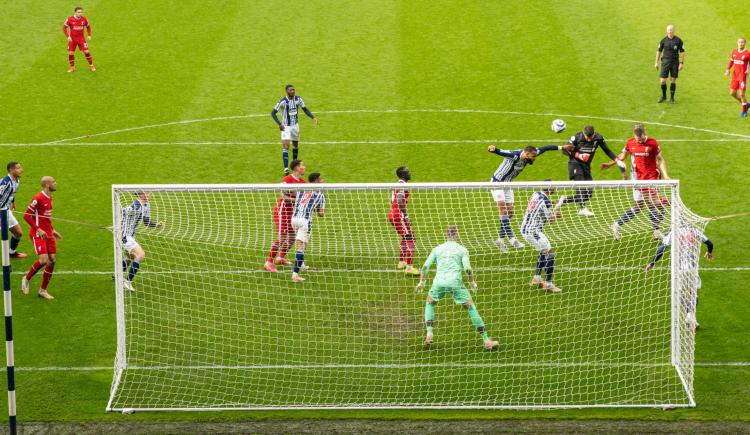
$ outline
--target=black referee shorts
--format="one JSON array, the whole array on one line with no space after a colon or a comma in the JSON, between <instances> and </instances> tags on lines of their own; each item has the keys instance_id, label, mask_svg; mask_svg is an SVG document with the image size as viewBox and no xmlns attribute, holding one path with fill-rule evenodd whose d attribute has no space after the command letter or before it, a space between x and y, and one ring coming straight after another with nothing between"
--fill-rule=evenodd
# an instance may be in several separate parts
<instances>
[{"instance_id":1,"label":"black referee shorts","mask_svg":"<svg viewBox=\"0 0 750 435\"><path fill-rule=\"evenodd\" d=\"M593 180L590 166L577 161L572 160L568 162L569 179L576 181L588 181Z\"/></svg>"},{"instance_id":2,"label":"black referee shorts","mask_svg":"<svg viewBox=\"0 0 750 435\"><path fill-rule=\"evenodd\" d=\"M666 78L670 76L674 78L678 78L679 69L678 67L680 62L676 61L674 62L662 63L660 74L660 78Z\"/></svg>"}]
</instances>

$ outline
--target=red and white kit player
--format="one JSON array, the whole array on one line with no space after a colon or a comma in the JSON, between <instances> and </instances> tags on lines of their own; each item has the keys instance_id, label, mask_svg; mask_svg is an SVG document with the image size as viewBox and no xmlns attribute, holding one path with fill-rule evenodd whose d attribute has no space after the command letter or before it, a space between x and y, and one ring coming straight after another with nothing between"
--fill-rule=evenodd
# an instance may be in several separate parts
<instances>
[{"instance_id":1,"label":"red and white kit player","mask_svg":"<svg viewBox=\"0 0 750 435\"><path fill-rule=\"evenodd\" d=\"M277 239L270 250L267 260L264 265L264 269L270 272L277 272L275 265L289 265L292 263L284 257L295 241L295 232L291 223L296 196L296 191L284 191L273 210L275 230L276 228ZM304 163L300 160L293 160L289 166L291 173L282 179L282 184L298 184L307 183L304 178L305 168Z\"/></svg>"},{"instance_id":2,"label":"red and white kit player","mask_svg":"<svg viewBox=\"0 0 750 435\"><path fill-rule=\"evenodd\" d=\"M631 158L631 180L650 180L669 179L666 164L657 141L653 138L646 135L644 125L639 123L634 126L633 136L627 142L621 153L616 157L620 160L624 160L628 154ZM663 235L660 230L660 226L665 211L664 206L669 203L668 199L660 197L657 188L636 188L633 193L635 204L631 209L627 210L619 220L612 224L612 229L615 239L620 240L620 227L627 223L645 207L647 207L652 225L654 239L662 239ZM601 169L607 169L616 163L614 161L601 164Z\"/></svg>"},{"instance_id":3,"label":"red and white kit player","mask_svg":"<svg viewBox=\"0 0 750 435\"><path fill-rule=\"evenodd\" d=\"M53 273L56 260L56 240L61 240L62 236L54 229L51 222L53 209L52 202L52 192L57 191L57 183L53 177L45 176L42 180L42 191L34 196L23 217L30 226L30 234L38 259L31 267L22 281L21 289L24 294L29 294L29 282L40 269L44 266L44 272L38 296L47 299L54 299L54 297L46 292Z\"/></svg>"},{"instance_id":4,"label":"red and white kit player","mask_svg":"<svg viewBox=\"0 0 750 435\"><path fill-rule=\"evenodd\" d=\"M408 217L407 208L409 196L409 191L405 189L400 189L392 191L391 202L391 207L388 218L390 223L401 238L398 269L405 269L405 273L410 275L419 276L421 271L413 267L413 256L415 248L415 238L411 222ZM399 179L398 183L407 183L411 178L411 173L407 167L400 167L395 171Z\"/></svg>"},{"instance_id":5,"label":"red and white kit player","mask_svg":"<svg viewBox=\"0 0 750 435\"><path fill-rule=\"evenodd\" d=\"M84 27L88 35L88 41L91 40L92 29L87 19L83 14L83 8L76 7L73 15L67 18L64 23L62 29L68 40L68 44L69 72L75 72L75 50L77 48L83 51L88 62L90 71L95 71L92 58L88 46L86 37L84 37Z\"/></svg>"},{"instance_id":6,"label":"red and white kit player","mask_svg":"<svg viewBox=\"0 0 750 435\"><path fill-rule=\"evenodd\" d=\"M730 84L730 95L741 103L742 109L740 117L747 117L748 103L746 96L747 76L749 71L748 66L750 62L750 52L745 49L745 38L738 38L738 48L732 51L731 57L725 73L725 77L729 75L731 69L733 68Z\"/></svg>"}]
</instances>

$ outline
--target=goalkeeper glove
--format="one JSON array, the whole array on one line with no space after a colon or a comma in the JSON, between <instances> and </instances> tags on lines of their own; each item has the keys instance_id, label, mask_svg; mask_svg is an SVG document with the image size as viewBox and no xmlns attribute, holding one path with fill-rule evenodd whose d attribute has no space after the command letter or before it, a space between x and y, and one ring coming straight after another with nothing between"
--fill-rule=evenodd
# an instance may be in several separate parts
<instances>
[{"instance_id":1,"label":"goalkeeper glove","mask_svg":"<svg viewBox=\"0 0 750 435\"><path fill-rule=\"evenodd\" d=\"M425 282L424 281L420 281L417 285L415 290L417 291L415 292L421 292L423 291Z\"/></svg>"},{"instance_id":2,"label":"goalkeeper glove","mask_svg":"<svg viewBox=\"0 0 750 435\"><path fill-rule=\"evenodd\" d=\"M470 284L470 288L473 293L476 293L478 288L476 281L471 281Z\"/></svg>"}]
</instances>

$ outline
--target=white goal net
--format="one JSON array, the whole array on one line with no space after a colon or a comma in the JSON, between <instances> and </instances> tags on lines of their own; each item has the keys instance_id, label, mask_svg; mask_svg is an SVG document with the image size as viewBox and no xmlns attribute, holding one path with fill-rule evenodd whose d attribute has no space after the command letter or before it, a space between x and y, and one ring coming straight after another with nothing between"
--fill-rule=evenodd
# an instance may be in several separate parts
<instances>
[{"instance_id":1,"label":"white goal net","mask_svg":"<svg viewBox=\"0 0 750 435\"><path fill-rule=\"evenodd\" d=\"M493 351L485 351L475 317L448 295L434 305L433 344L425 349L427 298L436 270L433 264L423 292L414 290L420 279L397 268L401 251L412 249L389 221L392 192L405 184L211 185L113 185L114 246L117 311L117 351L108 410L196 410L294 408L534 408L614 406L693 406L694 328L701 235L708 221L689 212L678 198L678 181L620 182L409 183L408 209L413 235L413 265L420 269L433 248L446 242L446 228L456 226L460 242L467 250L479 290L471 295L485 332L500 345ZM291 196L314 192L325 194L325 216L314 214L299 275L305 282L291 281L299 245L286 246L289 264L274 265L278 272L264 271L264 264L278 236L272 212L283 191ZM559 219L548 222L537 232L520 228L535 191L550 199L549 208L566 195ZM502 225L491 190L513 189L515 215L510 218L510 229L524 248L513 247ZM141 191L149 196L151 227L141 223L132 240L126 233L133 221L133 204ZM135 275L124 249L137 253L136 242L146 253ZM594 217L578 214L582 189L592 189L588 207ZM671 241L651 271L645 271L666 239ZM508 252L501 252L496 243L502 232ZM619 240L613 235L613 224L620 219ZM655 240L655 229L672 238ZM547 281L562 291L544 291ZM548 247L538 240L540 231L548 241ZM537 273L542 283L529 285ZM636 204L634 194L647 199Z\"/></svg>"}]
</instances>

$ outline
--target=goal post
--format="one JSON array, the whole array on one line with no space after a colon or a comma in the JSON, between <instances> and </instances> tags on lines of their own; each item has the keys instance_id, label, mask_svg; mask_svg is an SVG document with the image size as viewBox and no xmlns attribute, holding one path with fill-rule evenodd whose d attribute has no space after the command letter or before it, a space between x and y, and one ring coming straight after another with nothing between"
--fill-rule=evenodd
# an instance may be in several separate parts
<instances>
[{"instance_id":1,"label":"goal post","mask_svg":"<svg viewBox=\"0 0 750 435\"><path fill-rule=\"evenodd\" d=\"M113 185L112 194L117 343L113 380L107 410L213 410L412 408L477 408L522 409L601 407L693 407L694 320L701 235L708 221L690 212L679 199L678 180L565 182L251 185ZM393 190L409 189L408 216L414 233L413 264L419 269L434 248L446 241L446 227L455 226L475 273L478 291L471 296L486 331L500 345L496 351L485 351L474 315L446 294L434 306L434 344L424 350L426 299L436 271L433 265L423 292L415 289L419 279L398 268L400 251L412 252L388 219ZM277 264L278 273L263 270L270 249L279 238L273 211L284 191L290 197L315 191L325 196L325 214L312 216L307 244L285 246L291 265ZM146 253L128 291L125 285L131 271L123 237L124 217L139 192L149 192L150 222L164 221L164 228L139 226L134 238ZM550 208L565 195L560 218L546 223L541 231L552 249L540 248L539 236L520 229L528 207L548 196ZM502 226L492 191L512 189L515 214L509 218L513 234L525 247L512 247ZM540 263L542 278L563 290L556 294L530 284ZM304 252L303 282L292 282L292 269L298 249ZM579 215L579 202L591 192L587 205L595 216ZM651 271L644 270L665 241L668 246ZM616 240L611 226L628 214ZM501 252L496 242L503 233L508 252ZM672 238L655 238L654 228ZM539 249L547 253L544 264Z\"/></svg>"}]
</instances>

